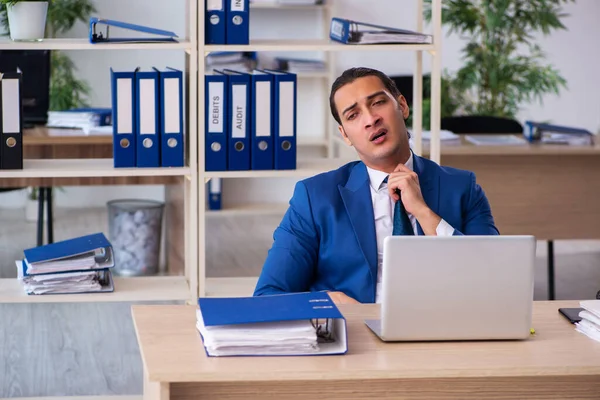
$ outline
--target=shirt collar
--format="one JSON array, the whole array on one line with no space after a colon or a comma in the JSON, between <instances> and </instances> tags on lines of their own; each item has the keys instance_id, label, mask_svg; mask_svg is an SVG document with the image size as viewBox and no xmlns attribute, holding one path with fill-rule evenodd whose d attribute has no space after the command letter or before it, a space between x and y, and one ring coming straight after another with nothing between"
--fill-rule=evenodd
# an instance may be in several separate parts
<instances>
[{"instance_id":1,"label":"shirt collar","mask_svg":"<svg viewBox=\"0 0 600 400\"><path fill-rule=\"evenodd\" d=\"M367 166L367 169L370 181L370 185L375 191L379 190L382 184L385 179L389 174L385 172L373 169ZM413 154L411 150L409 158L404 165L412 171L414 171L413 163L414 165Z\"/></svg>"}]
</instances>

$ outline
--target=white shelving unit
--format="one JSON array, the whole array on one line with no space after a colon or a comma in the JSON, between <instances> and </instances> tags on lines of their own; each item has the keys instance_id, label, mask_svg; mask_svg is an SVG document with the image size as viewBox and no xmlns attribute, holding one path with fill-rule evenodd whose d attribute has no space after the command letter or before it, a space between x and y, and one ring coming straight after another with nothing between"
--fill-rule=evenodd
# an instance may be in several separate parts
<instances>
[{"instance_id":1,"label":"white shelving unit","mask_svg":"<svg viewBox=\"0 0 600 400\"><path fill-rule=\"evenodd\" d=\"M439 119L440 115L441 73L441 0L432 0L432 26L433 44L423 45L345 45L328 40L328 30L333 6L310 6L314 8L323 7L324 38L308 40L251 40L250 45L204 45L204 9L199 9L199 57L203 57L214 51L255 51L260 52L297 51L325 52L328 67L327 76L321 77L330 85L340 71L335 71L333 54L344 52L366 52L379 51L402 52L415 52L416 58L414 69L413 100L413 127L412 132L415 144L414 150L416 154L422 155L422 122L423 52L431 54L431 125L432 137L430 147L430 160L440 163ZM206 278L206 220L223 217L250 215L269 215L284 214L288 204L256 204L215 211L206 211L205 206L207 193L205 185L201 184L199 188L199 235L198 247L199 253L198 284L199 296L223 296L250 295L256 283L256 277ZM339 167L350 160L333 157L335 148L339 144L332 132L331 125L324 127L328 158L307 160L299 158L297 169L292 171L238 171L206 172L204 166L204 135L199 136L198 161L200 182L205 182L212 178L304 178ZM204 58L199 63L199 82L198 127L204 127ZM423 0L417 0L417 31L423 31ZM251 8L305 9L305 6L280 6L276 4L255 4ZM297 141L301 143L302 133L298 132ZM299 80L308 77L299 75Z\"/></svg>"},{"instance_id":2,"label":"white shelving unit","mask_svg":"<svg viewBox=\"0 0 600 400\"><path fill-rule=\"evenodd\" d=\"M26 295L20 282L16 279L0 279L0 303L77 302L159 301L171 300L195 302L198 294L198 250L195 244L198 243L198 184L200 180L198 164L198 127L197 123L198 73L198 4L197 0L184 0L186 5L185 38L176 43L113 43L91 44L87 38L57 39L45 39L39 42L14 42L9 39L0 39L0 50L21 50L25 49L44 50L86 50L91 51L114 50L180 50L185 52L184 89L187 93L186 115L184 115L186 132L185 140L186 154L186 166L181 168L113 168L113 159L58 159L24 160L24 168L20 170L0 170L0 177L7 179L16 178L125 177L158 176L181 176L184 187L184 228L185 274L181 276L162 276L121 278L115 276L115 292L109 293L66 295Z\"/></svg>"}]
</instances>

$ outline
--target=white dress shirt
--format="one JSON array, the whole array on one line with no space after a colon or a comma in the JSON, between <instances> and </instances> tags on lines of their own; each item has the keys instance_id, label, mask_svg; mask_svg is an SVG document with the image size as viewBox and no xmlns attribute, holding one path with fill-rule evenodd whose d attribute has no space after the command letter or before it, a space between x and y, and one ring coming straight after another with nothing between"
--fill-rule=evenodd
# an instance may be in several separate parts
<instances>
[{"instance_id":1,"label":"white dress shirt","mask_svg":"<svg viewBox=\"0 0 600 400\"><path fill-rule=\"evenodd\" d=\"M395 202L389 193L387 183L383 182L388 175L388 173L372 169L367 166L370 182L371 195L374 214L377 241L378 261L378 265L376 295L376 302L380 304L380 295L384 238L391 235L393 231L393 215ZM455 229L442 219L436 229L437 236L452 236ZM407 212L409 218L411 222L415 235L418 235L417 222L416 218L411 214ZM413 155L411 151L411 155L405 165L411 170L413 170Z\"/></svg>"}]
</instances>

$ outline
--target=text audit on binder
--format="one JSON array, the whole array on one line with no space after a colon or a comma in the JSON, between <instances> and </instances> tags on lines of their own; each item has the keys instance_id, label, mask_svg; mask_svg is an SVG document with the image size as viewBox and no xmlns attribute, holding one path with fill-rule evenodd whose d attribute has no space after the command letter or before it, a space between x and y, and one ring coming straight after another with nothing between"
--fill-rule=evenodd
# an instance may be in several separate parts
<instances>
[{"instance_id":1,"label":"text audit on binder","mask_svg":"<svg viewBox=\"0 0 600 400\"><path fill-rule=\"evenodd\" d=\"M16 260L18 278L22 283L27 294L41 295L46 294L60 294L106 292L112 292L114 288L111 269L114 265L114 254L110 243L102 233L97 233L24 250L24 260Z\"/></svg>"},{"instance_id":2,"label":"text audit on binder","mask_svg":"<svg viewBox=\"0 0 600 400\"><path fill-rule=\"evenodd\" d=\"M326 292L309 292L264 296L228 298L199 298L198 303L196 326L201 335L207 356L268 356L331 355L344 354L348 351L346 320Z\"/></svg>"}]
</instances>

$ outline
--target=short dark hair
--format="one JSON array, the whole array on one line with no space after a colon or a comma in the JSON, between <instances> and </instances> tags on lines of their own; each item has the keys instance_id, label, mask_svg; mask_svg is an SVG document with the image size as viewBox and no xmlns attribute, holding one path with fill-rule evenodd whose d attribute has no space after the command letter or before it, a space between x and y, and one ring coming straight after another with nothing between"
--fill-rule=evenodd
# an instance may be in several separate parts
<instances>
[{"instance_id":1,"label":"short dark hair","mask_svg":"<svg viewBox=\"0 0 600 400\"><path fill-rule=\"evenodd\" d=\"M364 67L355 67L346 70L336 79L332 85L329 100L330 108L332 115L339 125L342 125L341 120L334 101L334 95L343 86L351 83L357 79L368 76L375 76L379 78L390 93L394 98L398 98L401 94L393 80L381 71Z\"/></svg>"}]
</instances>

